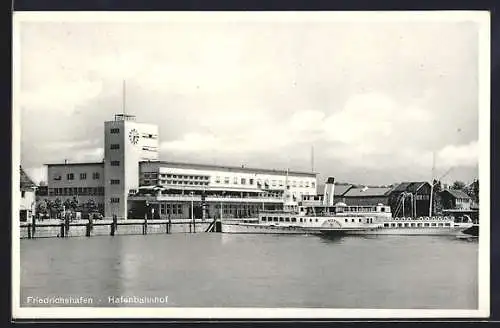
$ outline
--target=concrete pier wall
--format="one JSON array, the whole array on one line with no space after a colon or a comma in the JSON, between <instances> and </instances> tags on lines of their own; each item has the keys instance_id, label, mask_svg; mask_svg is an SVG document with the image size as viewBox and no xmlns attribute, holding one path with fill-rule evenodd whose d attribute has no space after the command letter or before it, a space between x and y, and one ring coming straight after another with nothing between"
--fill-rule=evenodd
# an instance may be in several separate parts
<instances>
[{"instance_id":1,"label":"concrete pier wall","mask_svg":"<svg viewBox=\"0 0 500 328\"><path fill-rule=\"evenodd\" d=\"M121 235L135 235L158 234L206 232L212 222L207 220L205 221L198 220L194 222L187 220L173 220L169 222L168 220L117 220L115 229L113 229L113 220L102 220L94 221L90 227L88 221L71 221L67 227L62 221L40 222L36 223L35 227L27 223L20 224L20 239L33 238L81 237Z\"/></svg>"}]
</instances>

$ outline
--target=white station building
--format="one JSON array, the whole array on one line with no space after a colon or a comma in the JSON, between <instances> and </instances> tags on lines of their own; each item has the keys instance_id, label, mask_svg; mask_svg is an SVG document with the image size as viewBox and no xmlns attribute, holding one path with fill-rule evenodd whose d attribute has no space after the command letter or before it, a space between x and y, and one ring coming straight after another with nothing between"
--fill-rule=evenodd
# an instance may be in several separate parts
<instances>
[{"instance_id":1,"label":"white station building","mask_svg":"<svg viewBox=\"0 0 500 328\"><path fill-rule=\"evenodd\" d=\"M255 215L259 209L280 209L285 201L298 201L307 196L315 196L317 192L317 174L313 172L303 172L254 168L159 161L159 127L152 124L137 123L134 115L116 114L113 121L104 122L104 162L48 164L47 198L54 200L58 198L63 202L67 199L77 199L80 204L93 200L106 217L116 216L121 219L132 218L142 218L146 215L152 218L189 218L192 214L195 218L234 217L246 217Z\"/></svg>"}]
</instances>

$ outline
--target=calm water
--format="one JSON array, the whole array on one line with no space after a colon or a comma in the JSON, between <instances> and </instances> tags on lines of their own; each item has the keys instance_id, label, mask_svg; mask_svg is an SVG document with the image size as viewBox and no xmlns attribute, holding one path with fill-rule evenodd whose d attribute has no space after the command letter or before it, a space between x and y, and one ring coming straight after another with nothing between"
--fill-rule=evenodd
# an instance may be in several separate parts
<instances>
[{"instance_id":1,"label":"calm water","mask_svg":"<svg viewBox=\"0 0 500 328\"><path fill-rule=\"evenodd\" d=\"M27 306L27 296L88 296L93 298L94 306L118 306L108 303L108 296L168 296L168 304L149 304L146 306L220 307L315 307L338 308L418 308L477 309L477 278L478 242L448 237L411 236L347 237L329 239L315 236L238 235L203 233L163 235L99 237L84 238L21 240L21 306Z\"/></svg>"}]
</instances>

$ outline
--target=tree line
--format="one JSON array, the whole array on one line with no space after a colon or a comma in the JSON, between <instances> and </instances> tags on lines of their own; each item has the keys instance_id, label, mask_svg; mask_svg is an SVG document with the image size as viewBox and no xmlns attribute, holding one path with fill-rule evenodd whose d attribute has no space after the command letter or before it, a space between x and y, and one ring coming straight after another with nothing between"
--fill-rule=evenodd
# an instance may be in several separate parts
<instances>
[{"instance_id":1,"label":"tree line","mask_svg":"<svg viewBox=\"0 0 500 328\"><path fill-rule=\"evenodd\" d=\"M94 199L90 199L86 202L80 204L76 196L71 199L67 198L64 202L57 198L55 200L45 199L37 200L36 207L36 214L39 219L47 218L52 219L58 219L62 218L62 214L65 212L66 214L74 217L76 212L81 212L83 217L88 217L89 215L93 215L99 213L99 209L97 204Z\"/></svg>"}]
</instances>

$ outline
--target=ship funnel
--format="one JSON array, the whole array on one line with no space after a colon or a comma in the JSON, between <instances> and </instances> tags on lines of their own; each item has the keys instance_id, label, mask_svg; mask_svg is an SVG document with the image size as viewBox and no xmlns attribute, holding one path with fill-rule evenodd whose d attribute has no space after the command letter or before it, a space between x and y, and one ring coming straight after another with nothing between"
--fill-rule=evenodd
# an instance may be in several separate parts
<instances>
[{"instance_id":1,"label":"ship funnel","mask_svg":"<svg viewBox=\"0 0 500 328\"><path fill-rule=\"evenodd\" d=\"M328 177L328 178L325 184L324 190L323 201L323 205L326 206L333 206L334 196L334 191L335 187L334 185L335 181L334 177Z\"/></svg>"}]
</instances>

